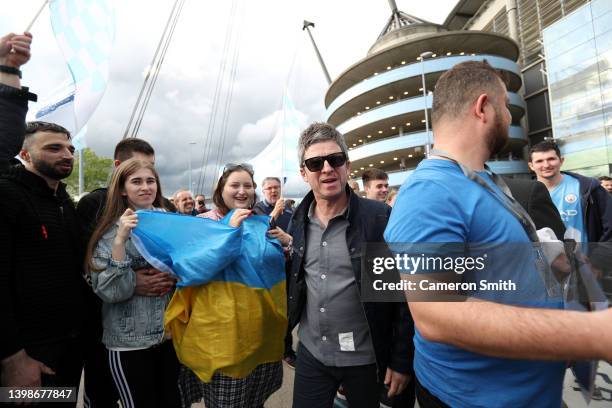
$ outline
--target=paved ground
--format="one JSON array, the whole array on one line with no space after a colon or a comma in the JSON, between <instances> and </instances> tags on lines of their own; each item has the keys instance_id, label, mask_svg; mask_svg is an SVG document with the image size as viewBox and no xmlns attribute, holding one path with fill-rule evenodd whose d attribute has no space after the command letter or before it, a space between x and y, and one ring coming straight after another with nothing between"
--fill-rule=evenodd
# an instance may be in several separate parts
<instances>
[{"instance_id":1,"label":"paved ground","mask_svg":"<svg viewBox=\"0 0 612 408\"><path fill-rule=\"evenodd\" d=\"M578 386L575 382L573 374L568 370L566 374L564 385L564 400L569 408L581 408L585 407L594 408L608 408L612 406L612 366L608 363L601 362L599 365L596 378L596 384L598 387L601 397L595 396L588 406L584 398L579 390Z\"/></svg>"},{"instance_id":2,"label":"paved ground","mask_svg":"<svg viewBox=\"0 0 612 408\"><path fill-rule=\"evenodd\" d=\"M596 383L600 389L601 395L601 399L593 399L588 405L581 393L577 388L573 374L568 370L566 375L564 387L564 400L569 408L610 408L612 405L612 366L607 363L600 363ZM292 399L292 387L294 376L294 371L284 364L284 376L282 388L270 397L266 403L264 408L290 408ZM192 407L203 408L204 404L197 404Z\"/></svg>"},{"instance_id":3,"label":"paved ground","mask_svg":"<svg viewBox=\"0 0 612 408\"><path fill-rule=\"evenodd\" d=\"M589 405L587 404L578 387L570 370L568 370L565 377L563 398L568 408L610 408L612 405L612 367L610 364L601 362L599 366L596 380L596 384L600 391L601 396L592 400ZM282 387L268 399L264 408L290 408L292 401L292 393L294 377L294 370L283 363L284 374ZM77 408L82 408L82 387L79 394L81 397ZM205 408L203 404L194 404L191 408ZM294 332L294 341L296 344L296 332Z\"/></svg>"},{"instance_id":4,"label":"paved ground","mask_svg":"<svg viewBox=\"0 0 612 408\"><path fill-rule=\"evenodd\" d=\"M609 408L612 404L612 365L605 363L601 363L599 368L596 383L601 391L601 398L595 399L588 405L574 382L573 374L568 370L565 380L564 393L564 400L569 408ZM294 376L294 371L284 364L284 372L283 385L281 389L271 396L264 406L267 408L290 408L292 399L292 388ZM194 404L191 408L205 408L203 404ZM77 407L83 408L82 398ZM82 397L82 390L80 394Z\"/></svg>"}]
</instances>

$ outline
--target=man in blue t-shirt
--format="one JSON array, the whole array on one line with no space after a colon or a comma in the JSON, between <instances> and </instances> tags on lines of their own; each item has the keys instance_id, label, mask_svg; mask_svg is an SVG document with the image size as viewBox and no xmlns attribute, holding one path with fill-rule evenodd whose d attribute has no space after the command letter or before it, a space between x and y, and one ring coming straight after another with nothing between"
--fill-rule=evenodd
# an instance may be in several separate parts
<instances>
[{"instance_id":1,"label":"man in blue t-shirt","mask_svg":"<svg viewBox=\"0 0 612 408\"><path fill-rule=\"evenodd\" d=\"M481 297L456 303L414 301L408 289L406 293L416 326L414 363L418 399L421 407L496 407L517 406L560 407L565 360L592 359L610 359L612 352L612 311L582 313L551 309L560 305L559 298L552 298L540 275L532 252L522 254L499 251L507 259L498 259L496 265L507 262L522 266L509 268L495 267L488 273L510 275L517 285L515 296ZM487 62L470 61L458 65L442 75L435 87L432 110L432 121L436 148L429 160L424 160L402 186L385 232L385 239L393 249L396 243L425 245L435 243L485 244L504 250L501 244L531 246L533 231L521 224L519 212L504 194L496 178L485 171L485 162L504 147L508 139L508 129L512 119L505 86L500 76Z\"/></svg>"},{"instance_id":2,"label":"man in blue t-shirt","mask_svg":"<svg viewBox=\"0 0 612 408\"><path fill-rule=\"evenodd\" d=\"M564 160L556 143L552 141L543 141L533 146L530 150L528 163L531 170L535 172L538 180L546 185L566 227L565 237L557 237L573 239L578 242L612 242L612 199L596 179L569 172L560 172Z\"/></svg>"}]
</instances>

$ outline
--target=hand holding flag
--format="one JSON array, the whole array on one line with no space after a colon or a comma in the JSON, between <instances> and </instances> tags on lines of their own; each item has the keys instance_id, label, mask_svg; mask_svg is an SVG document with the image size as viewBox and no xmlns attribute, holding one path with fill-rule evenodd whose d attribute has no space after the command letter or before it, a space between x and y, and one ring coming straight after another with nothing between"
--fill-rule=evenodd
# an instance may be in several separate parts
<instances>
[{"instance_id":1,"label":"hand holding flag","mask_svg":"<svg viewBox=\"0 0 612 408\"><path fill-rule=\"evenodd\" d=\"M18 68L20 67L29 61L31 55L30 51L30 47L32 40L32 35L27 32L21 35L11 33L6 35L0 39L0 65Z\"/></svg>"}]
</instances>

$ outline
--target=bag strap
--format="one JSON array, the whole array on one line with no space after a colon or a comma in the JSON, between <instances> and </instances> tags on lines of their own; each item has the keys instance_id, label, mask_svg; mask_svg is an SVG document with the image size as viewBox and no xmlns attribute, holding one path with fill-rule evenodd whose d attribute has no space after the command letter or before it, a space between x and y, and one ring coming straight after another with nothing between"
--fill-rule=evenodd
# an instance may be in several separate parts
<instances>
[{"instance_id":1,"label":"bag strap","mask_svg":"<svg viewBox=\"0 0 612 408\"><path fill-rule=\"evenodd\" d=\"M503 179L498 175L491 171L489 167L485 164L485 170L495 185L501 190L502 194L500 194L491 187L483 178L470 168L457 161L448 153L441 150L433 149L430 154L447 159L457 164L465 176L478 184L484 188L490 193L503 205L508 209L519 222L532 242L539 242L535 225L533 221L527 212L514 198L509 188Z\"/></svg>"}]
</instances>

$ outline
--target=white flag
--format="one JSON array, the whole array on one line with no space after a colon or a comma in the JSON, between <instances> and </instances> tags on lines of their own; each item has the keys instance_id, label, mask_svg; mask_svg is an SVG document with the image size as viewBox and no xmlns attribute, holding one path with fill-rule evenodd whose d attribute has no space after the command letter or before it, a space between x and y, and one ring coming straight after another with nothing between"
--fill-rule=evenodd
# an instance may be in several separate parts
<instances>
[{"instance_id":1,"label":"white flag","mask_svg":"<svg viewBox=\"0 0 612 408\"><path fill-rule=\"evenodd\" d=\"M36 114L36 119L57 123L65 127L73 134L77 134L86 124L98 105L104 93L108 81L109 63L115 31L115 18L112 0L51 0L49 7L52 27L59 46L63 53L72 77L72 84L56 93L45 98L46 102Z\"/></svg>"}]
</instances>

